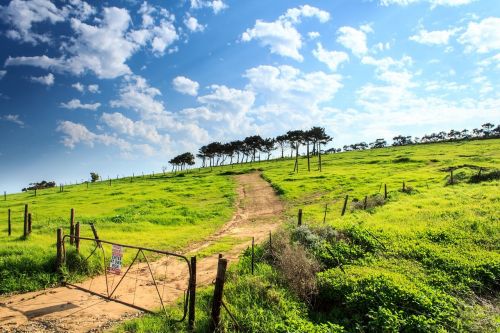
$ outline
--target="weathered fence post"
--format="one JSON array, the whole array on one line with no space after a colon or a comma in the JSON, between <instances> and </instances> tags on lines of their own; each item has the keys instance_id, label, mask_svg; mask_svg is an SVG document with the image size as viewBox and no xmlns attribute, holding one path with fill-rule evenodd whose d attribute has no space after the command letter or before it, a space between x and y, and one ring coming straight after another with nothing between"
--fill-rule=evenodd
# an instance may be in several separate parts
<instances>
[{"instance_id":1,"label":"weathered fence post","mask_svg":"<svg viewBox=\"0 0 500 333\"><path fill-rule=\"evenodd\" d=\"M211 320L210 325L209 332L216 332L219 326L220 322L220 313L222 302L224 282L225 282L225 275L227 264L227 259L219 259L216 279L212 307Z\"/></svg>"},{"instance_id":2,"label":"weathered fence post","mask_svg":"<svg viewBox=\"0 0 500 333\"><path fill-rule=\"evenodd\" d=\"M269 246L271 254L272 254L272 249L273 251L272 244L272 235L270 230L269 233Z\"/></svg>"},{"instance_id":3,"label":"weathered fence post","mask_svg":"<svg viewBox=\"0 0 500 333\"><path fill-rule=\"evenodd\" d=\"M367 207L367 196L365 196L363 208L365 211Z\"/></svg>"},{"instance_id":4,"label":"weathered fence post","mask_svg":"<svg viewBox=\"0 0 500 333\"><path fill-rule=\"evenodd\" d=\"M348 195L346 195L344 202L342 211L341 216L344 216L347 206L348 199Z\"/></svg>"},{"instance_id":5,"label":"weathered fence post","mask_svg":"<svg viewBox=\"0 0 500 333\"><path fill-rule=\"evenodd\" d=\"M35 186L34 192L34 196L37 196L37 190Z\"/></svg>"},{"instance_id":6,"label":"weathered fence post","mask_svg":"<svg viewBox=\"0 0 500 333\"><path fill-rule=\"evenodd\" d=\"M387 184L384 184L384 199L387 199Z\"/></svg>"},{"instance_id":7,"label":"weathered fence post","mask_svg":"<svg viewBox=\"0 0 500 333\"><path fill-rule=\"evenodd\" d=\"M63 230L62 228L58 228L57 231L57 240L56 244L57 248L56 261L56 267L58 271L62 268L63 264L63 238Z\"/></svg>"},{"instance_id":8,"label":"weathered fence post","mask_svg":"<svg viewBox=\"0 0 500 333\"><path fill-rule=\"evenodd\" d=\"M27 237L28 231L28 204L25 204L24 215L23 236L26 237Z\"/></svg>"},{"instance_id":9,"label":"weathered fence post","mask_svg":"<svg viewBox=\"0 0 500 333\"><path fill-rule=\"evenodd\" d=\"M251 262L251 270L253 276L254 273L255 258L254 247L254 237L252 237L252 245Z\"/></svg>"},{"instance_id":10,"label":"weathered fence post","mask_svg":"<svg viewBox=\"0 0 500 333\"><path fill-rule=\"evenodd\" d=\"M402 186L402 190L404 193L406 189L405 182L404 180Z\"/></svg>"},{"instance_id":11,"label":"weathered fence post","mask_svg":"<svg viewBox=\"0 0 500 333\"><path fill-rule=\"evenodd\" d=\"M28 235L31 234L32 230L32 214L30 213L28 213Z\"/></svg>"},{"instance_id":12,"label":"weathered fence post","mask_svg":"<svg viewBox=\"0 0 500 333\"><path fill-rule=\"evenodd\" d=\"M80 222L77 222L75 226L75 232L74 236L75 238L74 242L76 247L76 252L79 253L80 251Z\"/></svg>"},{"instance_id":13,"label":"weathered fence post","mask_svg":"<svg viewBox=\"0 0 500 333\"><path fill-rule=\"evenodd\" d=\"M303 214L302 209L299 209L298 212L298 226L301 226L302 224L302 216Z\"/></svg>"},{"instance_id":14,"label":"weathered fence post","mask_svg":"<svg viewBox=\"0 0 500 333\"><path fill-rule=\"evenodd\" d=\"M325 208L323 222L324 223L326 222L326 218L327 214L328 204L325 204Z\"/></svg>"},{"instance_id":15,"label":"weathered fence post","mask_svg":"<svg viewBox=\"0 0 500 333\"><path fill-rule=\"evenodd\" d=\"M453 176L453 170L451 170L450 173L450 185L453 185L454 181Z\"/></svg>"},{"instance_id":16,"label":"weathered fence post","mask_svg":"<svg viewBox=\"0 0 500 333\"><path fill-rule=\"evenodd\" d=\"M191 276L190 283L189 292L188 325L188 331L192 332L194 331L195 313L196 281L196 256L192 256L194 257L191 257Z\"/></svg>"},{"instance_id":17,"label":"weathered fence post","mask_svg":"<svg viewBox=\"0 0 500 333\"><path fill-rule=\"evenodd\" d=\"M9 207L8 212L8 236L11 236L11 210Z\"/></svg>"},{"instance_id":18,"label":"weathered fence post","mask_svg":"<svg viewBox=\"0 0 500 333\"><path fill-rule=\"evenodd\" d=\"M74 244L74 240L73 237L75 234L75 230L74 221L75 213L74 208L71 208L70 213L70 245L72 245Z\"/></svg>"}]
</instances>

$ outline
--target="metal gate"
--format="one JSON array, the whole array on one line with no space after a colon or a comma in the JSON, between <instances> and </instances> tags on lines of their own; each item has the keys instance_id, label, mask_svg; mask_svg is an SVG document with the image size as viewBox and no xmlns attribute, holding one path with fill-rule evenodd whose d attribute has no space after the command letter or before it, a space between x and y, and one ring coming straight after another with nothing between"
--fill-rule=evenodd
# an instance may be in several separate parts
<instances>
[{"instance_id":1,"label":"metal gate","mask_svg":"<svg viewBox=\"0 0 500 333\"><path fill-rule=\"evenodd\" d=\"M99 297L131 307L144 312L154 313L158 308L166 314L165 300L173 301L182 296L183 308L182 318L173 319L177 321L183 321L187 315L189 302L189 325L194 321L195 275L196 259L191 258L191 263L186 256L171 252L148 248L117 243L99 239L94 231L95 238L79 237L79 235L64 235L58 242L58 258L70 274L78 273L78 269L84 267L87 271L81 275L90 274L94 277L82 283L72 283L65 281L65 284ZM65 244L68 239L77 249L68 254ZM121 262L125 255L127 266L122 268Z\"/></svg>"}]
</instances>

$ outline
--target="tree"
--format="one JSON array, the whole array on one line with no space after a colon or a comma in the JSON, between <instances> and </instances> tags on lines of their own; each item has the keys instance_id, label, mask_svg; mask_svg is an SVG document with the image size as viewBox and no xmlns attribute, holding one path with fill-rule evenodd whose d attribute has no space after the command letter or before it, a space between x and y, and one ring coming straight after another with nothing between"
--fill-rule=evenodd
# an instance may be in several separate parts
<instances>
[{"instance_id":1,"label":"tree","mask_svg":"<svg viewBox=\"0 0 500 333\"><path fill-rule=\"evenodd\" d=\"M90 173L91 178L91 182L93 183L99 180L100 176L97 174L99 173L93 172Z\"/></svg>"},{"instance_id":2,"label":"tree","mask_svg":"<svg viewBox=\"0 0 500 333\"><path fill-rule=\"evenodd\" d=\"M293 171L298 173L299 169L298 164L298 158L300 143L301 143L304 136L304 131L300 130L295 130L291 131L288 131L287 134L286 134L290 143L295 149L296 154L295 155L295 160L294 169Z\"/></svg>"},{"instance_id":3,"label":"tree","mask_svg":"<svg viewBox=\"0 0 500 333\"><path fill-rule=\"evenodd\" d=\"M281 157L283 160L284 156L284 149L286 146L287 141L288 143L288 139L286 135L280 135L275 138L275 141L281 149Z\"/></svg>"},{"instance_id":4,"label":"tree","mask_svg":"<svg viewBox=\"0 0 500 333\"><path fill-rule=\"evenodd\" d=\"M387 143L385 139L381 138L377 139L374 142L370 143L370 147L374 149L379 148L383 148L387 146Z\"/></svg>"},{"instance_id":5,"label":"tree","mask_svg":"<svg viewBox=\"0 0 500 333\"><path fill-rule=\"evenodd\" d=\"M491 135L491 131L494 127L494 124L490 123L486 123L481 126L483 130L484 135L485 137L489 137Z\"/></svg>"}]
</instances>

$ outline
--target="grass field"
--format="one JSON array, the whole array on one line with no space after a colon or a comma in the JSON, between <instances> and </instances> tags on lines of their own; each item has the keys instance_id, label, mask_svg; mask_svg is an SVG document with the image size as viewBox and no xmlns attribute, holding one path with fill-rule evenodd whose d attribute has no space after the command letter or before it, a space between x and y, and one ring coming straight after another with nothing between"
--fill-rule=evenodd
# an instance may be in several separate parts
<instances>
[{"instance_id":1,"label":"grass field","mask_svg":"<svg viewBox=\"0 0 500 333\"><path fill-rule=\"evenodd\" d=\"M101 239L111 240L120 243L144 246L174 251L179 251L191 242L201 240L212 233L232 216L235 196L235 182L230 178L204 173L184 175L158 175L154 177L135 177L132 183L129 178L112 181L111 187L107 181L89 184L89 188L84 184L64 187L64 192L60 193L58 188L39 190L36 197L33 192L9 195L6 201L0 201L1 222L0 231L0 293L30 291L50 286L58 280L54 271L56 231L59 227L65 228L65 233L69 235L70 208L75 208L76 220L82 223L81 236L93 238L89 223L94 223ZM23 229L23 212L26 202L33 217L33 231L27 240L22 239ZM7 208L12 209L12 236L7 236Z\"/></svg>"},{"instance_id":2,"label":"grass field","mask_svg":"<svg viewBox=\"0 0 500 333\"><path fill-rule=\"evenodd\" d=\"M76 220L84 223L83 236L91 236L87 223L95 223L102 239L179 251L189 243L206 237L229 219L234 209L235 184L230 175L259 168L285 202L288 221L284 233L289 240L294 251L321 267L309 280L316 288L312 299L305 299L294 289L295 277L288 277L282 267L263 255L255 276L248 275L247 257L238 265L231 268L225 299L240 325L248 331L271 332L409 331L430 332L461 331L494 332L499 329L500 231L499 179L472 183L471 177L478 174L478 166L484 175L500 166L500 139L489 140L396 147L323 156L323 172L318 172L316 158L311 160L311 172L307 172L307 159L300 158L300 173L293 173L293 161L289 159L194 171L184 174L118 180L109 186L107 182L66 187L64 194L55 189L39 191L37 198L31 193L9 195L7 201L0 201L0 209L6 217L7 207L13 210L13 236L7 237L6 222L0 229L0 293L39 289L54 283L55 230L63 225L68 233L70 207L76 209ZM127 323L118 330L138 332L182 331L186 327L168 323L161 318L152 316ZM207 328L211 288L206 288L199 293L197 331ZM33 234L26 240L21 239L23 203L28 203L33 214ZM199 254L203 256L230 248L235 240L226 237ZM303 228L295 228L298 208L304 209ZM381 205L361 210L365 196ZM235 327L225 313L222 324L230 331ZM345 217L340 215L346 194L350 199ZM450 167L466 166L454 171L454 184L450 185ZM383 201L384 183L388 189L388 199ZM407 191L402 191L403 181Z\"/></svg>"},{"instance_id":3,"label":"grass field","mask_svg":"<svg viewBox=\"0 0 500 333\"><path fill-rule=\"evenodd\" d=\"M500 164L500 140L476 141L422 145L343 153L323 157L323 172L317 171L315 159L311 164L312 171L308 173L306 159L300 159L300 173L293 173L293 160L260 163L264 178L272 184L287 204L288 225L287 232L297 253L303 251L306 257L318 263L320 268L313 281L317 289L312 301L301 299L293 290L296 277L288 277L275 261L263 260L255 276L249 276L245 261L230 271L225 299L243 331L276 332L296 331L301 332L394 332L401 331L424 332L454 332L458 331L497 332L500 328L499 304L500 276L500 184L498 179L470 184L470 177L478 174L477 165L485 173L498 168ZM159 317L148 317L125 324L118 331L145 332L180 331L185 327L170 324ZM211 288L206 288L199 304L198 332L207 328ZM367 197L383 193L385 183L388 188L388 198L383 205L367 209L352 209ZM298 208L303 208L305 227L295 228ZM236 329L228 315L223 314L223 326L229 331ZM449 185L450 175L446 168L468 165L454 171L454 185ZM344 198L348 194L350 199L346 215L340 217ZM234 167L235 172L244 171L248 166ZM328 204L326 222L323 222L326 203ZM404 180L407 192L401 191Z\"/></svg>"}]
</instances>

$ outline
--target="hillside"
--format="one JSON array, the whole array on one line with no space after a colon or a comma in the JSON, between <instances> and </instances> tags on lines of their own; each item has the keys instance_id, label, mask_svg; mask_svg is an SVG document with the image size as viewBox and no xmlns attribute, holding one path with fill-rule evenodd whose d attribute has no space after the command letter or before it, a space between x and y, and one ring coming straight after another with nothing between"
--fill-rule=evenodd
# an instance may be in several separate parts
<instances>
[{"instance_id":1,"label":"hillside","mask_svg":"<svg viewBox=\"0 0 500 333\"><path fill-rule=\"evenodd\" d=\"M495 180L470 183L471 177L479 173L480 166L482 176L498 168L500 160L500 140L421 145L344 153L323 157L323 171L307 172L306 159L301 159L299 173L293 173L293 161L262 163L258 166L287 204L288 223L283 233L277 236L272 251L266 243L258 251L260 262L254 277L249 272L249 256L248 251L238 265L233 267L226 285L225 299L241 331L274 332L298 331L303 332L386 331L452 332L459 331L496 332L499 323L500 230L499 217L500 205L498 173ZM185 327L169 324L157 317L148 317L123 325L120 331L144 332L149 330L178 331ZM209 288L205 292L198 311L206 315L210 309L210 298L213 291ZM237 326L225 311L223 321L226 331L235 331ZM298 208L303 209L303 227L296 228ZM199 324L200 333L206 329L209 319L203 316ZM346 215L340 216L346 193L349 197ZM383 202L382 206L363 208L365 195L369 205ZM454 181L451 185L449 167L465 167L454 170ZM388 189L388 199L382 201L385 183ZM234 167L235 172L245 171L245 167ZM311 170L317 170L313 160Z\"/></svg>"},{"instance_id":2,"label":"hillside","mask_svg":"<svg viewBox=\"0 0 500 333\"><path fill-rule=\"evenodd\" d=\"M208 237L230 218L234 209L235 185L232 175L258 169L284 201L289 222L276 240L283 250L290 250L295 261L311 267L307 282L311 287L310 293L302 294L293 277L288 276L286 254L278 251L269 256L265 243L258 251L260 260L254 277L248 273L248 256L231 269L224 300L232 308L238 323L248 331L399 331L494 331L494 321L498 319L498 299L500 267L499 179L473 183L469 180L481 170L483 177L500 166L500 140L490 140L397 147L324 155L322 172L317 171L316 156L311 161L311 171L307 172L307 160L301 157L298 174L293 172L293 161L288 159L191 171L187 173L150 176L144 178L113 180L111 186L106 182L66 187L62 194L56 189L39 190L36 197L31 192L8 196L7 201L0 201L0 210L13 209L13 235L8 238L6 224L2 225L0 237L0 293L34 290L56 283L56 276L53 271L55 231L60 225L68 229L70 208L75 208L78 222L95 224L102 239L180 251L190 243ZM176 331L185 329L184 324L171 326L160 317L148 317L127 324L120 329L130 331L147 331L153 328ZM201 290L197 326L201 332L207 325L206 313L212 289ZM26 240L21 239L23 206L29 203L33 218L33 234ZM235 330L231 319L224 312L223 321L228 331ZM303 210L303 227L296 228L298 208ZM454 183L449 185L449 167L465 166L454 171ZM349 198L345 216L340 216L346 194ZM383 200L384 184L388 188L388 198ZM367 195L367 209L362 209Z\"/></svg>"}]
</instances>

